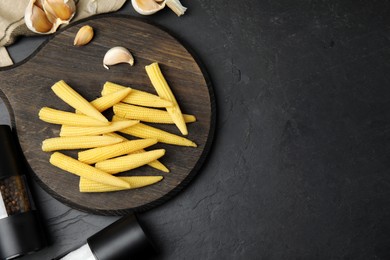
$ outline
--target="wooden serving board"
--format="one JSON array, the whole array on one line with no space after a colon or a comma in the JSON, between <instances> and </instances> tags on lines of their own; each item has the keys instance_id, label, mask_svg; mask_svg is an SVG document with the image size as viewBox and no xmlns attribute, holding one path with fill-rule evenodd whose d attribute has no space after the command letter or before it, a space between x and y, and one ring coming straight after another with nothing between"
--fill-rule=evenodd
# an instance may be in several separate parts
<instances>
[{"instance_id":1,"label":"wooden serving board","mask_svg":"<svg viewBox=\"0 0 390 260\"><path fill-rule=\"evenodd\" d=\"M163 203L185 187L201 166L210 147L215 123L215 105L211 87L203 69L189 51L176 39L164 30L145 21L127 16L104 15L76 23L55 34L32 55L24 63L0 70L0 88L8 105L21 148L34 175L43 188L54 197L72 207L95 214L112 215L120 215L135 211L143 211ZM196 115L198 121L188 125L189 134L188 138L197 143L198 148L176 146L159 143L150 148L166 148L166 155L159 160L170 169L171 173L164 173L147 166L120 174L125 176L140 175L164 175L163 181L151 186L133 190L105 193L80 193L78 189L78 177L54 167L49 162L50 153L43 152L40 147L44 139L59 136L60 126L46 123L38 119L38 113L41 107L45 106L68 111L75 111L58 98L51 90L51 86L60 79L65 81L89 101L99 97L104 83L109 81L156 94L143 67L155 61L159 63L162 71L174 93L183 112ZM127 64L116 65L107 70L102 66L103 57L107 50L115 46L123 46L131 51L135 59L135 65L132 67ZM79 28L87 24L94 28L95 36L88 45L80 47L73 46L73 40ZM176 134L181 134L174 125L158 125L157 127ZM76 157L76 151L66 151L63 153Z\"/></svg>"}]
</instances>

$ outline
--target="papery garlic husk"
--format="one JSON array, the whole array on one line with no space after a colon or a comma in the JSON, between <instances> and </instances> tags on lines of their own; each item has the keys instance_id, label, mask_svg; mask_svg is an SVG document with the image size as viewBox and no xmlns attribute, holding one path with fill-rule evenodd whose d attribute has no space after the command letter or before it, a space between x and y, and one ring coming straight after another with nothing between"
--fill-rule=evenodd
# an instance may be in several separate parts
<instances>
[{"instance_id":1,"label":"papery garlic husk","mask_svg":"<svg viewBox=\"0 0 390 260\"><path fill-rule=\"evenodd\" d=\"M187 8L183 6L179 0L165 0L165 4L174 12L175 12L177 16L180 16L184 14L187 9Z\"/></svg>"},{"instance_id":2,"label":"papery garlic husk","mask_svg":"<svg viewBox=\"0 0 390 260\"><path fill-rule=\"evenodd\" d=\"M32 31L36 33L43 34L47 34L54 33L60 25L64 24L68 24L73 17L76 11L76 6L74 0L30 0L26 8L24 18L26 26Z\"/></svg>"},{"instance_id":3,"label":"papery garlic husk","mask_svg":"<svg viewBox=\"0 0 390 260\"><path fill-rule=\"evenodd\" d=\"M103 61L103 65L106 69L110 68L107 66L114 65L121 63L127 63L131 65L132 67L134 64L134 59L132 55L126 48L119 46L115 47L114 47L107 51L104 57Z\"/></svg>"},{"instance_id":4,"label":"papery garlic husk","mask_svg":"<svg viewBox=\"0 0 390 260\"><path fill-rule=\"evenodd\" d=\"M89 43L92 39L94 35L94 32L92 27L88 25L84 25L86 26L81 27L77 33L74 40L74 45L79 46L85 45Z\"/></svg>"},{"instance_id":5,"label":"papery garlic husk","mask_svg":"<svg viewBox=\"0 0 390 260\"><path fill-rule=\"evenodd\" d=\"M155 13L161 10L165 7L165 1L158 3L157 1L153 0L132 0L131 3L136 12L143 15L150 15Z\"/></svg>"}]
</instances>

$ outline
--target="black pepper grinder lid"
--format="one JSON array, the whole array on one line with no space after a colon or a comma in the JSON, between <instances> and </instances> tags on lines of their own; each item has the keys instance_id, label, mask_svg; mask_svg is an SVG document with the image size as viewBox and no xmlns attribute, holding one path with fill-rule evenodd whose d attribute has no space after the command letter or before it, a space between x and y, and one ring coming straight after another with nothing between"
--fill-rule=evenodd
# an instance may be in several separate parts
<instances>
[{"instance_id":1,"label":"black pepper grinder lid","mask_svg":"<svg viewBox=\"0 0 390 260\"><path fill-rule=\"evenodd\" d=\"M19 175L23 174L24 170L20 161L20 156L18 156L18 152L10 126L6 125L0 125L0 179L2 179L10 176Z\"/></svg>"},{"instance_id":2,"label":"black pepper grinder lid","mask_svg":"<svg viewBox=\"0 0 390 260\"><path fill-rule=\"evenodd\" d=\"M152 242L148 237L138 221L137 217L133 214L123 217L94 235L87 240L89 246L94 255L97 260L116 260L143 259L154 254L156 252L155 247Z\"/></svg>"}]
</instances>

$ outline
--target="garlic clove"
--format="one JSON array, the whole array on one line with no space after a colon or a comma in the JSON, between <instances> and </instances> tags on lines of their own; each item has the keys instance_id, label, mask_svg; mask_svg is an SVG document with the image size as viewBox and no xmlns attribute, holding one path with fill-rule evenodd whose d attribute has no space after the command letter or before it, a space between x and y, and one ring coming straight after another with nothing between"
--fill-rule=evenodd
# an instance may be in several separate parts
<instances>
[{"instance_id":1,"label":"garlic clove","mask_svg":"<svg viewBox=\"0 0 390 260\"><path fill-rule=\"evenodd\" d=\"M160 10L162 10L165 6L165 1L158 1L162 3L159 3L154 0L132 0L131 3L136 12L143 15L150 15L155 13Z\"/></svg>"},{"instance_id":2,"label":"garlic clove","mask_svg":"<svg viewBox=\"0 0 390 260\"><path fill-rule=\"evenodd\" d=\"M74 45L79 46L85 45L89 43L92 39L94 35L94 32L92 27L88 25L84 25L86 26L81 27L77 33L74 40Z\"/></svg>"},{"instance_id":3,"label":"garlic clove","mask_svg":"<svg viewBox=\"0 0 390 260\"><path fill-rule=\"evenodd\" d=\"M34 4L39 7L39 8L43 10L43 0L36 0Z\"/></svg>"},{"instance_id":4,"label":"garlic clove","mask_svg":"<svg viewBox=\"0 0 390 260\"><path fill-rule=\"evenodd\" d=\"M69 22L73 17L75 15L76 7L74 0L43 0L43 7L46 14L48 18L53 24L57 25L57 27L62 24L68 24Z\"/></svg>"},{"instance_id":5,"label":"garlic clove","mask_svg":"<svg viewBox=\"0 0 390 260\"><path fill-rule=\"evenodd\" d=\"M187 8L183 6L179 0L166 0L165 3L171 10L175 12L177 16L180 16L184 14L187 9Z\"/></svg>"},{"instance_id":6,"label":"garlic clove","mask_svg":"<svg viewBox=\"0 0 390 260\"><path fill-rule=\"evenodd\" d=\"M32 31L41 34L46 34L51 33L53 25L48 19L44 11L40 6L42 6L40 1L32 0L30 0L26 8L24 18L26 26Z\"/></svg>"},{"instance_id":7,"label":"garlic clove","mask_svg":"<svg viewBox=\"0 0 390 260\"><path fill-rule=\"evenodd\" d=\"M117 46L118 47L114 47L107 51L103 59L103 65L106 69L110 68L107 66L114 65L121 63L127 63L131 66L135 65L134 64L134 59L132 55L127 49L123 47Z\"/></svg>"}]
</instances>

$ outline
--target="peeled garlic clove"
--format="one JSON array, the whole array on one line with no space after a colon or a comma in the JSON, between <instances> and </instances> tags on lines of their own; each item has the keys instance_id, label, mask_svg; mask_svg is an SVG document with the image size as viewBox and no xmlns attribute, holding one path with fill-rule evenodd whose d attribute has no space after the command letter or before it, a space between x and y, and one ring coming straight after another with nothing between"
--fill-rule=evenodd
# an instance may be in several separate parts
<instances>
[{"instance_id":1,"label":"peeled garlic clove","mask_svg":"<svg viewBox=\"0 0 390 260\"><path fill-rule=\"evenodd\" d=\"M162 9L165 7L165 1L160 4L156 1L154 0L132 0L131 3L136 12L143 15L149 15L153 14Z\"/></svg>"},{"instance_id":2,"label":"peeled garlic clove","mask_svg":"<svg viewBox=\"0 0 390 260\"><path fill-rule=\"evenodd\" d=\"M88 44L92 39L94 35L94 32L92 27L88 25L84 25L86 26L81 27L77 33L74 40L74 45L80 46Z\"/></svg>"},{"instance_id":3,"label":"peeled garlic clove","mask_svg":"<svg viewBox=\"0 0 390 260\"><path fill-rule=\"evenodd\" d=\"M114 47L107 51L104 57L103 62L103 66L107 69L109 69L108 65L115 65L121 63L129 63L132 67L134 63L134 59L132 55L127 49L123 47L117 46L118 47Z\"/></svg>"},{"instance_id":4,"label":"peeled garlic clove","mask_svg":"<svg viewBox=\"0 0 390 260\"><path fill-rule=\"evenodd\" d=\"M44 11L40 6L42 6L40 2L41 1L31 0L30 1L26 8L24 17L26 26L32 31L41 34L47 34L52 32L52 29L53 25L48 19Z\"/></svg>"},{"instance_id":5,"label":"peeled garlic clove","mask_svg":"<svg viewBox=\"0 0 390 260\"><path fill-rule=\"evenodd\" d=\"M175 12L177 16L180 16L184 14L187 9L187 8L183 6L179 0L166 0L165 3L171 10Z\"/></svg>"},{"instance_id":6,"label":"peeled garlic clove","mask_svg":"<svg viewBox=\"0 0 390 260\"><path fill-rule=\"evenodd\" d=\"M53 24L57 25L57 27L62 24L68 24L69 22L73 17L75 15L76 7L74 0L43 0L43 7L46 14L48 18Z\"/></svg>"}]
</instances>

